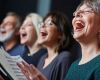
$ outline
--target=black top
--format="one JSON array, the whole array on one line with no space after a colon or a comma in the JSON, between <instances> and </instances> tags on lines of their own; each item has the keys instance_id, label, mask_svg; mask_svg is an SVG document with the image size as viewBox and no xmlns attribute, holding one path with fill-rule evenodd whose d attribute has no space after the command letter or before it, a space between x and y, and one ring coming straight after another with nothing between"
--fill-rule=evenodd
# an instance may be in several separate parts
<instances>
[{"instance_id":1,"label":"black top","mask_svg":"<svg viewBox=\"0 0 100 80\"><path fill-rule=\"evenodd\" d=\"M41 49L35 53L34 54L29 56L28 53L29 51L28 50L26 51L27 53L23 54L22 57L27 63L32 64L36 67L37 67L37 65L40 59L43 55L47 53L47 50L45 49Z\"/></svg>"},{"instance_id":2,"label":"black top","mask_svg":"<svg viewBox=\"0 0 100 80\"><path fill-rule=\"evenodd\" d=\"M69 67L71 63L70 61L71 57L70 59L70 53L66 51L65 51L63 52L62 52L57 56L55 58L47 67L43 68L45 60L45 59L47 56L47 54L43 56L40 60L40 61L38 65L38 69L45 75L48 80L64 80L65 74L67 72Z\"/></svg>"},{"instance_id":3,"label":"black top","mask_svg":"<svg viewBox=\"0 0 100 80\"><path fill-rule=\"evenodd\" d=\"M65 80L100 80L100 55L96 57L90 61L84 64L80 65L79 64L80 59L79 59L72 64L69 70L67 75L66 76Z\"/></svg>"}]
</instances>

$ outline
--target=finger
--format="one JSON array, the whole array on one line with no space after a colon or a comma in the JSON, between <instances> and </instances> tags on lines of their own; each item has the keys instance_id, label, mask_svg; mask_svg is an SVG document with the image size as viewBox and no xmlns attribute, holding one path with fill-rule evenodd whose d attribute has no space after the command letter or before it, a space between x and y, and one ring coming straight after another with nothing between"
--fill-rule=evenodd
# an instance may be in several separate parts
<instances>
[{"instance_id":1,"label":"finger","mask_svg":"<svg viewBox=\"0 0 100 80\"><path fill-rule=\"evenodd\" d=\"M24 64L23 66L22 62L18 63L17 62L18 67L22 70L24 69Z\"/></svg>"},{"instance_id":2,"label":"finger","mask_svg":"<svg viewBox=\"0 0 100 80\"><path fill-rule=\"evenodd\" d=\"M17 64L20 69L21 69L22 73L26 74L28 71L25 67L22 62L18 63Z\"/></svg>"},{"instance_id":3,"label":"finger","mask_svg":"<svg viewBox=\"0 0 100 80\"><path fill-rule=\"evenodd\" d=\"M35 75L33 76L35 80L47 80L45 76L34 66L32 64L30 65L31 67L31 72Z\"/></svg>"},{"instance_id":4,"label":"finger","mask_svg":"<svg viewBox=\"0 0 100 80\"><path fill-rule=\"evenodd\" d=\"M17 63L18 67L20 68L22 72L26 77L28 80L32 80L29 78L29 72L25 67L25 66L24 62L19 62L21 63Z\"/></svg>"},{"instance_id":5,"label":"finger","mask_svg":"<svg viewBox=\"0 0 100 80\"><path fill-rule=\"evenodd\" d=\"M34 66L35 65L30 64L30 72L34 74L32 75L36 75L39 74L40 71Z\"/></svg>"},{"instance_id":6,"label":"finger","mask_svg":"<svg viewBox=\"0 0 100 80\"><path fill-rule=\"evenodd\" d=\"M22 63L27 70L30 66L27 62L23 61L22 62Z\"/></svg>"},{"instance_id":7,"label":"finger","mask_svg":"<svg viewBox=\"0 0 100 80\"><path fill-rule=\"evenodd\" d=\"M31 64L29 66L29 73L28 71L29 75L30 76L26 76L30 79L28 80L35 80L36 78L34 77L36 77L38 72L37 71L35 67Z\"/></svg>"},{"instance_id":8,"label":"finger","mask_svg":"<svg viewBox=\"0 0 100 80\"><path fill-rule=\"evenodd\" d=\"M34 80L47 80L47 78L40 74L36 75L33 79Z\"/></svg>"}]
</instances>

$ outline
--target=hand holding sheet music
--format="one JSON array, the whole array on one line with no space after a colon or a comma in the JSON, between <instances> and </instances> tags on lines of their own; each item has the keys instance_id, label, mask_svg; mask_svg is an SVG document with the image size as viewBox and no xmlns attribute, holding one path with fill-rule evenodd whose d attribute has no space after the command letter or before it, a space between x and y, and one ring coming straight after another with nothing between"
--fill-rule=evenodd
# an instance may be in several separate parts
<instances>
[{"instance_id":1,"label":"hand holding sheet music","mask_svg":"<svg viewBox=\"0 0 100 80\"><path fill-rule=\"evenodd\" d=\"M18 65L21 69L24 74L27 78L29 80L47 80L45 76L35 67L31 64L29 64L24 61L20 62L22 63L18 63Z\"/></svg>"}]
</instances>

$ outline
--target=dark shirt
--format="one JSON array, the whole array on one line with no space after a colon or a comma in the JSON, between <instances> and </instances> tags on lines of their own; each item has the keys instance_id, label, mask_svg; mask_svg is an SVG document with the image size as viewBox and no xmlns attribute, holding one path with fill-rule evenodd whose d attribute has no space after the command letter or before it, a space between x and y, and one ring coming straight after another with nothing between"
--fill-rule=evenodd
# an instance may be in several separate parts
<instances>
[{"instance_id":1,"label":"dark shirt","mask_svg":"<svg viewBox=\"0 0 100 80\"><path fill-rule=\"evenodd\" d=\"M37 65L40 59L43 55L47 53L47 50L45 49L41 49L35 53L34 54L29 56L28 53L28 52L22 55L22 57L27 63L32 64L36 67L37 67Z\"/></svg>"},{"instance_id":2,"label":"dark shirt","mask_svg":"<svg viewBox=\"0 0 100 80\"><path fill-rule=\"evenodd\" d=\"M16 43L11 49L7 51L11 56L15 56L19 55L22 56L22 54L26 53L26 51L24 47L25 46L19 43ZM0 47L3 47L5 49L3 45L1 46Z\"/></svg>"},{"instance_id":3,"label":"dark shirt","mask_svg":"<svg viewBox=\"0 0 100 80\"><path fill-rule=\"evenodd\" d=\"M79 59L72 64L69 70L67 75L66 76L65 80L100 80L100 55L96 57L90 61L84 64L80 65L78 65L80 60L81 59Z\"/></svg>"},{"instance_id":4,"label":"dark shirt","mask_svg":"<svg viewBox=\"0 0 100 80\"><path fill-rule=\"evenodd\" d=\"M70 61L71 57L70 59L70 53L66 51L63 52L61 52L58 56L57 55L54 59L47 67L43 68L45 60L45 59L47 56L47 54L43 56L40 60L39 64L38 65L38 69L45 75L48 80L64 80L65 75L68 70L69 67L71 63Z\"/></svg>"},{"instance_id":5,"label":"dark shirt","mask_svg":"<svg viewBox=\"0 0 100 80\"><path fill-rule=\"evenodd\" d=\"M7 51L11 56L15 56L19 55L22 56L22 54L26 53L25 50L24 46L20 44L16 44L13 48L8 51Z\"/></svg>"},{"instance_id":6,"label":"dark shirt","mask_svg":"<svg viewBox=\"0 0 100 80\"><path fill-rule=\"evenodd\" d=\"M79 43L75 41L73 41L73 43L69 50L71 54L72 57L71 57L73 61L75 61L80 58L81 58L82 54L81 56L82 51L81 53L81 47Z\"/></svg>"}]
</instances>

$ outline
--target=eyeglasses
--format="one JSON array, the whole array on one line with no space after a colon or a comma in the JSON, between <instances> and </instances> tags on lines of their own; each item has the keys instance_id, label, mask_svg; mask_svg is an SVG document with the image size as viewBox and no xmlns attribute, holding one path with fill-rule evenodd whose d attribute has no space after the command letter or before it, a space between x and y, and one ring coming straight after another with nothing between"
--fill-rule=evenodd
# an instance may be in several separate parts
<instances>
[{"instance_id":1,"label":"eyeglasses","mask_svg":"<svg viewBox=\"0 0 100 80\"><path fill-rule=\"evenodd\" d=\"M73 14L74 17L77 16L81 15L79 14L83 15L90 14L90 13L94 13L96 12L92 9L88 9L86 10L76 10Z\"/></svg>"},{"instance_id":2,"label":"eyeglasses","mask_svg":"<svg viewBox=\"0 0 100 80\"><path fill-rule=\"evenodd\" d=\"M40 24L42 28L45 24L45 26L50 26L55 25L52 21L48 21L46 22L47 23L43 22Z\"/></svg>"}]
</instances>

